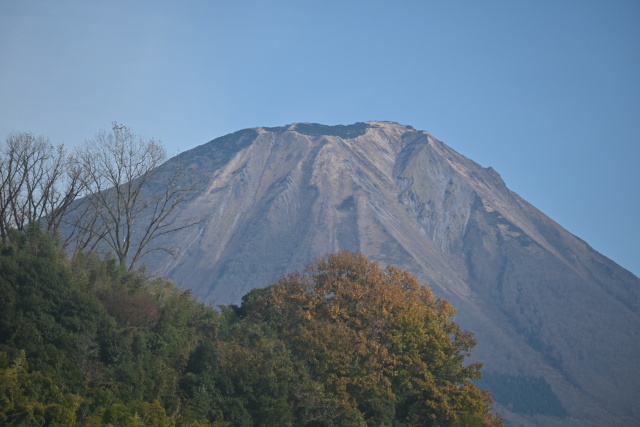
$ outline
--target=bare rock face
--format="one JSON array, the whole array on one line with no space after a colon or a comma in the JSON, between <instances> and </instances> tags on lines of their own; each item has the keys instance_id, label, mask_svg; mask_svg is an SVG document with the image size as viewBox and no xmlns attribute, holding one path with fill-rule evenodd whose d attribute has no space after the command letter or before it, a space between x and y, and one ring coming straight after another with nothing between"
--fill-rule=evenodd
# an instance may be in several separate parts
<instances>
[{"instance_id":1,"label":"bare rock face","mask_svg":"<svg viewBox=\"0 0 640 427\"><path fill-rule=\"evenodd\" d=\"M370 259L408 270L458 309L457 321L475 333L478 343L473 358L483 362L488 375L502 380L490 387L508 389L508 381L526 378L546 384L548 394L559 401L554 410L524 408L506 397L497 405L507 419L519 425L640 425L640 280L576 238L509 189L494 169L481 167L423 131L389 122L368 122L343 127L302 123L276 128L259 128L244 130L219 138L170 160L163 168L178 160L189 167L202 186L198 197L181 207L183 215L202 219L199 225L172 235L166 244L179 254L174 258L158 254L146 259L149 270L171 279L213 304L239 303L242 296L255 287L265 287L285 273L301 269L315 257L345 249L365 252ZM544 399L534 393L524 400Z\"/></svg>"}]
</instances>

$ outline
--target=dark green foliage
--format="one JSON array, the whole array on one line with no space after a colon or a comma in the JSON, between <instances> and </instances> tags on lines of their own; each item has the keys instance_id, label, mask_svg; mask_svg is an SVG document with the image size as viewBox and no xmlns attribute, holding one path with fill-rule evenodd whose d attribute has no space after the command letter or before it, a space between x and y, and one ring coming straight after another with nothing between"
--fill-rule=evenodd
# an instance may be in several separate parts
<instances>
[{"instance_id":1,"label":"dark green foliage","mask_svg":"<svg viewBox=\"0 0 640 427\"><path fill-rule=\"evenodd\" d=\"M297 329L290 323L304 306L280 306L284 300L271 301L275 287L253 291L244 298L243 305L212 309L168 281L146 279L141 272L129 272L113 260L103 260L92 254L77 254L71 261L48 234L33 229L0 248L0 425L56 425L253 426L408 425L437 425L437 419L489 423L486 401L466 378L474 377L477 367L460 364L473 340L448 320L454 311L446 304L425 297L436 311L430 322L441 323L446 329L422 336L420 331L395 329L394 323L387 324L388 336L376 332L385 320L359 313L360 305L353 301L356 315L331 309L328 304L310 329ZM393 360L379 344L369 349L367 339L384 336L384 345L407 349L424 342L438 350L430 362L443 380L431 381L426 373L400 367L414 358L408 352L405 359ZM364 332L355 334L339 322L332 326L323 315L341 315ZM393 278L406 280L398 270L392 270ZM379 302L373 299L364 314ZM380 376L395 369L398 375ZM403 322L419 320L409 315ZM368 280L366 274L353 280ZM304 336L311 331L316 337Z\"/></svg>"},{"instance_id":2,"label":"dark green foliage","mask_svg":"<svg viewBox=\"0 0 640 427\"><path fill-rule=\"evenodd\" d=\"M370 125L366 123L359 122L351 125L337 125L333 126L311 123L299 123L295 125L296 132L306 135L313 136L336 136L347 139L354 138L365 134Z\"/></svg>"},{"instance_id":3,"label":"dark green foliage","mask_svg":"<svg viewBox=\"0 0 640 427\"><path fill-rule=\"evenodd\" d=\"M158 401L163 410L175 410L181 406L178 387L181 372L195 343L215 330L216 313L193 299L188 292L182 291L163 281L148 281L140 274L125 271L112 261L103 261L92 255L79 255L72 263L48 235L33 229L29 234L0 250L0 350L11 363L29 363L29 375L39 375L56 385L64 392L79 396L77 416L80 421L100 418L99 425L123 417L133 417L144 401L151 405ZM8 415L10 424L20 422L14 415ZM199 332L208 325L206 332Z\"/></svg>"},{"instance_id":4,"label":"dark green foliage","mask_svg":"<svg viewBox=\"0 0 640 427\"><path fill-rule=\"evenodd\" d=\"M548 383L542 377L518 376L490 373L485 372L482 378L475 381L479 387L491 390L492 396L497 402L507 407L514 412L529 415L533 415L537 414L564 417L568 414Z\"/></svg>"},{"instance_id":5,"label":"dark green foliage","mask_svg":"<svg viewBox=\"0 0 640 427\"><path fill-rule=\"evenodd\" d=\"M304 135L313 136L335 136L346 139L356 138L357 137L365 134L367 130L372 126L367 123L360 122L350 125L338 125L332 126L313 123L297 123L292 125L266 128L268 131L275 132L284 132L293 129L294 131Z\"/></svg>"},{"instance_id":6,"label":"dark green foliage","mask_svg":"<svg viewBox=\"0 0 640 427\"><path fill-rule=\"evenodd\" d=\"M350 211L354 209L356 205L355 204L355 200L353 196L350 196L343 200L341 204L336 207L337 210L344 211Z\"/></svg>"}]
</instances>

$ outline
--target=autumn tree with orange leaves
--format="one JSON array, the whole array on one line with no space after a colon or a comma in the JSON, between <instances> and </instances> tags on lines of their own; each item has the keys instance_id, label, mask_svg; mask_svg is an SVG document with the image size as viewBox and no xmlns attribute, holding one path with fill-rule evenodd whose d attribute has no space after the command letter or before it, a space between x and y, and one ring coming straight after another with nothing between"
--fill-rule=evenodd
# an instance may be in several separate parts
<instances>
[{"instance_id":1,"label":"autumn tree with orange leaves","mask_svg":"<svg viewBox=\"0 0 640 427\"><path fill-rule=\"evenodd\" d=\"M470 380L480 376L480 364L465 365L465 360L475 343L471 333L463 330L453 321L455 310L447 301L436 298L428 287L420 285L416 279L407 273L391 266L383 269L360 253L345 252L319 259L308 266L304 272L287 275L271 287L251 292L244 299L239 311L245 320L262 324L284 341L294 359L323 389L317 388L315 403L328 396L339 403L342 421L360 425L501 425L501 420L491 413L489 393L479 390ZM306 401L314 401L313 393L307 390ZM336 408L334 404L330 417L336 422Z\"/></svg>"}]
</instances>

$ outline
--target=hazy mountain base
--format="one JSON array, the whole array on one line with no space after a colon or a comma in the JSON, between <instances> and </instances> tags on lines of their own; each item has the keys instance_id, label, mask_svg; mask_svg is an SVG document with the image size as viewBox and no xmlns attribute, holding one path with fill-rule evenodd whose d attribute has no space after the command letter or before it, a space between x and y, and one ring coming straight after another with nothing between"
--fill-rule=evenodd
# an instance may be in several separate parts
<instances>
[{"instance_id":1,"label":"hazy mountain base","mask_svg":"<svg viewBox=\"0 0 640 427\"><path fill-rule=\"evenodd\" d=\"M488 372L484 372L482 378L474 381L480 388L492 390L492 396L496 402L507 408L512 412L525 415L544 415L564 418L568 415L566 411L548 383L541 377L514 376L508 375L495 374Z\"/></svg>"},{"instance_id":2,"label":"hazy mountain base","mask_svg":"<svg viewBox=\"0 0 640 427\"><path fill-rule=\"evenodd\" d=\"M178 160L189 165L202 184L201 195L183 207L184 215L202 218L201 224L164 242L179 253L175 259L160 256L147 259L149 267L215 303L236 302L254 286L266 286L286 271L297 270L316 256L344 249L359 250L383 264L394 264L412 273L459 309L459 322L476 333L480 343L473 354L494 373L545 378L570 415L558 424L595 425L633 424L640 419L636 401L640 391L640 318L638 314L640 280L590 248L511 191L491 168L482 168L424 132L386 121L339 127L306 124L243 130L183 153ZM549 426L548 418L527 421Z\"/></svg>"}]
</instances>

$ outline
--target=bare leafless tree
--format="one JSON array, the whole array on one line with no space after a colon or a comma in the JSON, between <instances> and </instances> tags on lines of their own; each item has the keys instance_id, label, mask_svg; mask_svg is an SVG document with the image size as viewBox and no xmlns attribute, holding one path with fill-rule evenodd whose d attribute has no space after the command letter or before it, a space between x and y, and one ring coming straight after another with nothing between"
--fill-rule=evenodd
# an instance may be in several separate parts
<instances>
[{"instance_id":1,"label":"bare leafless tree","mask_svg":"<svg viewBox=\"0 0 640 427\"><path fill-rule=\"evenodd\" d=\"M171 252L171 248L154 244L159 237L196 224L196 220L178 217L178 206L195 195L195 188L180 166L160 167L166 159L166 151L158 141L137 136L128 127L113 123L110 131L101 131L77 152L77 160L83 171L83 181L87 194L74 208L67 220L72 226L77 249L107 248L114 253L120 264L132 270L143 256L153 251Z\"/></svg>"},{"instance_id":2,"label":"bare leafless tree","mask_svg":"<svg viewBox=\"0 0 640 427\"><path fill-rule=\"evenodd\" d=\"M24 232L33 224L37 222L51 232L56 232L63 217L73 201L82 190L81 170L73 157L68 156L62 144L54 146L45 137L23 132L10 134L0 149L0 242L9 243L9 230L14 229Z\"/></svg>"}]
</instances>

